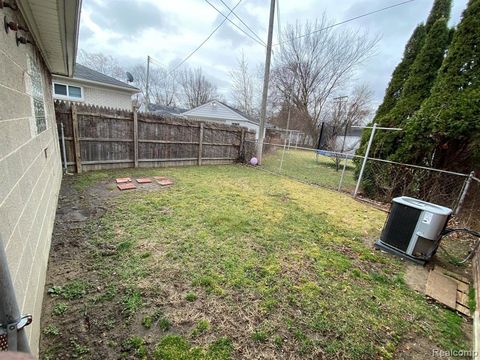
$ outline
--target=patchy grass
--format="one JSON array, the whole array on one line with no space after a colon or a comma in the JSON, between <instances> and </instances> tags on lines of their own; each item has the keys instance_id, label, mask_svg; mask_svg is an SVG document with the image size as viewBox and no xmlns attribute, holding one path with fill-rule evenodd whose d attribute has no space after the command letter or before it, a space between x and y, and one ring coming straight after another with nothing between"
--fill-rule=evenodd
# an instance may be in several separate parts
<instances>
[{"instance_id":1,"label":"patchy grass","mask_svg":"<svg viewBox=\"0 0 480 360\"><path fill-rule=\"evenodd\" d=\"M272 146L269 151L264 157L262 166L268 170L295 178L310 183L334 189L338 189L344 164L343 159L339 164L339 169L337 172L335 159L321 155L317 156L314 150L300 150L292 148L286 151L283 157L282 170L280 170L280 165L282 161L283 147ZM344 177L342 185L342 190L351 192L355 189L354 166L352 160L347 160Z\"/></svg>"},{"instance_id":2,"label":"patchy grass","mask_svg":"<svg viewBox=\"0 0 480 360\"><path fill-rule=\"evenodd\" d=\"M322 357L355 359L392 358L404 339L411 336L428 338L444 349L467 349L468 345L461 329L463 318L436 305L427 303L423 297L410 290L403 280L404 266L401 261L373 250L367 240L377 237L385 219L385 214L343 195L242 166L130 170L89 173L76 177L75 186L88 201L88 186L107 187L117 176L166 175L176 180L173 187L156 191L136 191L123 193L107 202L105 215L85 228L85 245L80 250L84 264L78 268L78 280L51 289L52 300L59 297L69 306L58 329L66 340L75 336L75 328L68 324L68 315L88 317L89 331L82 334L82 342L53 341L43 337L45 355L54 351L59 356L73 352L83 356L94 353L103 358L203 359L249 358L262 355L275 358L305 359ZM87 280L98 285L96 292L85 286ZM104 249L114 249L106 257ZM118 344L111 343L112 339L118 339Z\"/></svg>"}]
</instances>

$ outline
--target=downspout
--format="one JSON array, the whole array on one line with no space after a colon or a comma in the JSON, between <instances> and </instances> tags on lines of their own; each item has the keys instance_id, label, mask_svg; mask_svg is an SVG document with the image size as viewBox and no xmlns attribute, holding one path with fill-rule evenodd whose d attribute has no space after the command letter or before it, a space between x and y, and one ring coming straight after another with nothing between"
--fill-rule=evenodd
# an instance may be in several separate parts
<instances>
[{"instance_id":1,"label":"downspout","mask_svg":"<svg viewBox=\"0 0 480 360\"><path fill-rule=\"evenodd\" d=\"M7 260L2 239L0 238L0 324L5 325L18 323L21 316L19 310L16 300L15 293L7 262ZM16 349L9 346L9 349L15 351L30 353L30 349L24 328L16 331ZM10 340L15 340L9 337L9 344L10 346Z\"/></svg>"}]
</instances>

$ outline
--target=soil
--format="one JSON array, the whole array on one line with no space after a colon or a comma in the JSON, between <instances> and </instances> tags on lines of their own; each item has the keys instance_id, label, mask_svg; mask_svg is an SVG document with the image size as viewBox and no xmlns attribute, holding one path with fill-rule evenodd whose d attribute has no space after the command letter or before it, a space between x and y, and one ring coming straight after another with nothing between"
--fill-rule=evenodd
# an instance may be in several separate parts
<instances>
[{"instance_id":1,"label":"soil","mask_svg":"<svg viewBox=\"0 0 480 360\"><path fill-rule=\"evenodd\" d=\"M40 354L42 359L64 359L77 358L100 359L118 359L119 349L123 341L131 336L131 326L129 331L121 323L113 325L112 319L121 319L122 306L120 302L97 303L90 306L85 305L84 299L65 301L68 305L68 310L64 314L55 316L53 312L54 306L63 300L49 294L48 290L56 286L62 285L74 280L81 279L86 282L100 293L106 284L101 284L101 277L93 269L86 225L92 221L101 217L106 211L110 201L122 193L113 182L100 182L83 191L75 190L73 177L64 177L61 187L52 239L43 304L41 326ZM161 186L154 182L145 184L136 184L136 191L143 191L162 190ZM53 324L62 330L57 336L50 336L45 334L45 329ZM145 328L138 328L137 334L145 333ZM105 249L105 256L108 256L109 249ZM84 344L89 344L83 349Z\"/></svg>"}]
</instances>

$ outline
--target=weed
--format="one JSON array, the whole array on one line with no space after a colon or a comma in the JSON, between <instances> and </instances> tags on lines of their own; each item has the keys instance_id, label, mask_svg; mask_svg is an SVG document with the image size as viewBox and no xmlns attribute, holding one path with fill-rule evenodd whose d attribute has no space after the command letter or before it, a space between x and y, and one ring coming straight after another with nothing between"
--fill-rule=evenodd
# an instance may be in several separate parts
<instances>
[{"instance_id":1,"label":"weed","mask_svg":"<svg viewBox=\"0 0 480 360\"><path fill-rule=\"evenodd\" d=\"M65 303L58 303L53 307L53 311L52 311L54 315L58 316L62 316L67 310L68 309L68 305Z\"/></svg>"},{"instance_id":2,"label":"weed","mask_svg":"<svg viewBox=\"0 0 480 360\"><path fill-rule=\"evenodd\" d=\"M78 339L76 337L72 337L71 339L70 337L71 350L71 354L73 358L78 359L83 359L85 354L86 356L90 351L91 350L87 347L78 343Z\"/></svg>"},{"instance_id":3,"label":"weed","mask_svg":"<svg viewBox=\"0 0 480 360\"><path fill-rule=\"evenodd\" d=\"M193 301L197 300L197 295L195 294L196 293L190 292L186 294L185 299L190 302L195 302Z\"/></svg>"},{"instance_id":4,"label":"weed","mask_svg":"<svg viewBox=\"0 0 480 360\"><path fill-rule=\"evenodd\" d=\"M251 337L254 341L259 342L265 342L268 338L268 333L264 331L260 330L257 330L252 333Z\"/></svg>"},{"instance_id":5,"label":"weed","mask_svg":"<svg viewBox=\"0 0 480 360\"><path fill-rule=\"evenodd\" d=\"M88 284L81 280L76 279L62 286L54 286L48 289L48 293L53 296L60 296L67 300L75 300L80 299L86 295L88 288Z\"/></svg>"},{"instance_id":6,"label":"weed","mask_svg":"<svg viewBox=\"0 0 480 360\"><path fill-rule=\"evenodd\" d=\"M209 327L209 322L206 320L199 320L192 331L192 336L195 337L199 336L201 334L207 331Z\"/></svg>"},{"instance_id":7,"label":"weed","mask_svg":"<svg viewBox=\"0 0 480 360\"><path fill-rule=\"evenodd\" d=\"M477 304L476 303L476 294L475 289L474 287L470 287L468 293L468 306L472 314L475 312Z\"/></svg>"},{"instance_id":8,"label":"weed","mask_svg":"<svg viewBox=\"0 0 480 360\"><path fill-rule=\"evenodd\" d=\"M123 342L122 346L122 350L128 352L132 353L138 358L142 359L146 359L148 355L147 346L146 348L145 342L143 339L137 336L133 336Z\"/></svg>"},{"instance_id":9,"label":"weed","mask_svg":"<svg viewBox=\"0 0 480 360\"><path fill-rule=\"evenodd\" d=\"M142 320L142 324L146 329L150 329L152 327L153 321L152 317L150 316L145 316Z\"/></svg>"},{"instance_id":10,"label":"weed","mask_svg":"<svg viewBox=\"0 0 480 360\"><path fill-rule=\"evenodd\" d=\"M57 336L61 333L60 332L57 326L51 324L49 325L43 329L43 333L47 336Z\"/></svg>"},{"instance_id":11,"label":"weed","mask_svg":"<svg viewBox=\"0 0 480 360\"><path fill-rule=\"evenodd\" d=\"M163 337L156 347L152 359L159 360L226 360L230 359L231 354L233 350L231 342L228 338L223 337L215 341L205 349L198 347L192 347L183 337L176 335L168 335Z\"/></svg>"},{"instance_id":12,"label":"weed","mask_svg":"<svg viewBox=\"0 0 480 360\"><path fill-rule=\"evenodd\" d=\"M123 312L127 314L129 316L131 316L136 313L136 311L140 308L142 304L142 300L141 295L139 290L133 289L127 289L125 294L122 300L123 308Z\"/></svg>"},{"instance_id":13,"label":"weed","mask_svg":"<svg viewBox=\"0 0 480 360\"><path fill-rule=\"evenodd\" d=\"M163 331L167 331L169 330L171 326L171 322L167 319L162 317L158 321L158 327Z\"/></svg>"}]
</instances>

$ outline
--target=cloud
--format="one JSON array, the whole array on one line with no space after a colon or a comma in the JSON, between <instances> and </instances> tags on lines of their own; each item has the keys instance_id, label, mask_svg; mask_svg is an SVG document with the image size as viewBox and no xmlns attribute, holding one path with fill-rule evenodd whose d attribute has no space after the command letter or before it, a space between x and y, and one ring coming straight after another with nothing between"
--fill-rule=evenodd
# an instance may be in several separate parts
<instances>
[{"instance_id":1,"label":"cloud","mask_svg":"<svg viewBox=\"0 0 480 360\"><path fill-rule=\"evenodd\" d=\"M168 15L157 7L153 5L148 1L114 0L116 1L92 2L88 3L87 7L90 13L91 19L99 26L106 29L116 29L114 31L126 36L136 36L143 30L150 28L158 29L163 31L170 32L176 31L176 19L170 14Z\"/></svg>"},{"instance_id":2,"label":"cloud","mask_svg":"<svg viewBox=\"0 0 480 360\"><path fill-rule=\"evenodd\" d=\"M83 0L79 47L89 52L100 52L116 57L120 63L127 67L137 63L145 63L148 54L168 68L177 64L195 49L224 18L204 1L196 0ZM360 19L336 28L339 30L367 31L373 36L380 34L382 38L377 48L376 55L361 65L355 76L355 81L369 83L373 90L376 103L380 102L393 70L400 60L406 43L416 25L426 19L433 1L419 0ZM265 48L247 37L227 21L210 40L186 62L185 66L202 67L205 74L228 96L230 80L229 71L236 66L236 60L243 49L251 69L255 69L265 60ZM289 23L313 21L325 12L330 20L337 22L394 4L401 0L332 0L319 2L315 0L285 0L280 3L281 26L285 27ZM234 11L266 42L269 10L269 2L264 0L243 0ZM468 0L454 0L451 24L456 24ZM209 0L225 14L230 11L218 0ZM224 0L232 9L239 0ZM231 16L232 21L242 26L238 20Z\"/></svg>"}]
</instances>

